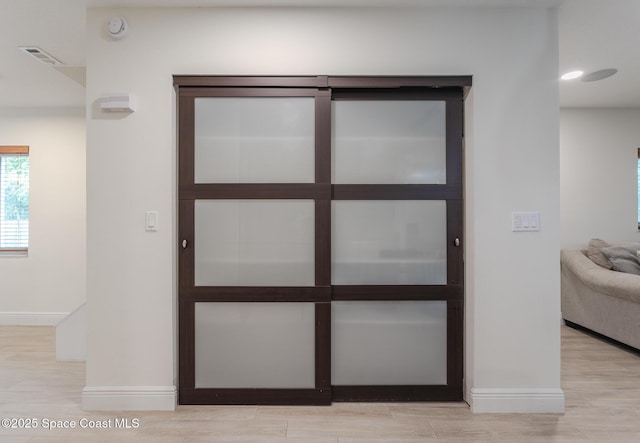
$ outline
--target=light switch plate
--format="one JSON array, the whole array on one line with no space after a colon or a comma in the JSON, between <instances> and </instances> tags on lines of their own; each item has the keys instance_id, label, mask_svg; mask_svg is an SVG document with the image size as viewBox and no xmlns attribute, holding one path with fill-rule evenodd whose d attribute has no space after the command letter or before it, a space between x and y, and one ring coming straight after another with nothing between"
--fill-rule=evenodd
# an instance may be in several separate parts
<instances>
[{"instance_id":1,"label":"light switch plate","mask_svg":"<svg viewBox=\"0 0 640 443\"><path fill-rule=\"evenodd\" d=\"M540 231L540 214L536 210L531 212L512 212L512 232L535 232Z\"/></svg>"},{"instance_id":2,"label":"light switch plate","mask_svg":"<svg viewBox=\"0 0 640 443\"><path fill-rule=\"evenodd\" d=\"M150 232L157 231L158 229L158 211L146 211L145 214L145 230Z\"/></svg>"}]
</instances>

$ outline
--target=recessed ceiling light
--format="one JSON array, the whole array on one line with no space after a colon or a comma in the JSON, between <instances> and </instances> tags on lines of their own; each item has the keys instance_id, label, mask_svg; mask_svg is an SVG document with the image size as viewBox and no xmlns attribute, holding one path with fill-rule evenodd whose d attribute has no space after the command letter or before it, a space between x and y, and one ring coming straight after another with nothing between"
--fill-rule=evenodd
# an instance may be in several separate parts
<instances>
[{"instance_id":1,"label":"recessed ceiling light","mask_svg":"<svg viewBox=\"0 0 640 443\"><path fill-rule=\"evenodd\" d=\"M604 69L592 72L583 76L580 80L584 82L589 82L601 80L609 77L617 73L619 70L612 68L607 68L609 69Z\"/></svg>"},{"instance_id":2,"label":"recessed ceiling light","mask_svg":"<svg viewBox=\"0 0 640 443\"><path fill-rule=\"evenodd\" d=\"M562 75L561 78L563 80L569 80L576 79L580 77L585 73L581 70L578 70L574 71L568 72Z\"/></svg>"}]
</instances>

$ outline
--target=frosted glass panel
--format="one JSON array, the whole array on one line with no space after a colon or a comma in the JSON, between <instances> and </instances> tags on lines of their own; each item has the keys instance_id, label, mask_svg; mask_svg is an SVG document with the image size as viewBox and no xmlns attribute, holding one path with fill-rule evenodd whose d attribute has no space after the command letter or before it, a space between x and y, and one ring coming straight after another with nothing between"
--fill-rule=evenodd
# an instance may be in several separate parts
<instances>
[{"instance_id":1,"label":"frosted glass panel","mask_svg":"<svg viewBox=\"0 0 640 443\"><path fill-rule=\"evenodd\" d=\"M313 286L315 277L314 262L314 217L315 209L313 200L195 200L195 286Z\"/></svg>"},{"instance_id":2,"label":"frosted glass panel","mask_svg":"<svg viewBox=\"0 0 640 443\"><path fill-rule=\"evenodd\" d=\"M332 101L332 134L333 182L338 184L357 183L380 184L441 184L446 182L446 138L445 101L376 101L365 100L361 101Z\"/></svg>"},{"instance_id":3,"label":"frosted glass panel","mask_svg":"<svg viewBox=\"0 0 640 443\"><path fill-rule=\"evenodd\" d=\"M431 285L446 284L446 201L343 201L332 201L332 284L341 285L368 284L374 285L427 284Z\"/></svg>"},{"instance_id":4,"label":"frosted glass panel","mask_svg":"<svg viewBox=\"0 0 640 443\"><path fill-rule=\"evenodd\" d=\"M279 98L266 97L260 98L237 98L195 98L195 183L255 183L268 182L291 183L314 182L314 138L315 132L314 99L309 97Z\"/></svg>"},{"instance_id":5,"label":"frosted glass panel","mask_svg":"<svg viewBox=\"0 0 640 443\"><path fill-rule=\"evenodd\" d=\"M195 303L195 388L313 388L315 384L315 316L313 303Z\"/></svg>"},{"instance_id":6,"label":"frosted glass panel","mask_svg":"<svg viewBox=\"0 0 640 443\"><path fill-rule=\"evenodd\" d=\"M382 301L378 302L346 301L332 303L332 385L439 385L446 384L447 360L447 340L446 301Z\"/></svg>"}]
</instances>

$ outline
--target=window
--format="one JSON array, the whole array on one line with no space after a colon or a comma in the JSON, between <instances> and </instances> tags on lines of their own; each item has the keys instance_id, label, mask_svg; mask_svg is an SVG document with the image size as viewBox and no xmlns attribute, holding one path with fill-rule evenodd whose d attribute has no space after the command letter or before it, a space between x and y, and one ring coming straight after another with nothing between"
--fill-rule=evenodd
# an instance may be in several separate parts
<instances>
[{"instance_id":1,"label":"window","mask_svg":"<svg viewBox=\"0 0 640 443\"><path fill-rule=\"evenodd\" d=\"M29 236L29 146L0 146L0 252L11 251L27 251Z\"/></svg>"}]
</instances>

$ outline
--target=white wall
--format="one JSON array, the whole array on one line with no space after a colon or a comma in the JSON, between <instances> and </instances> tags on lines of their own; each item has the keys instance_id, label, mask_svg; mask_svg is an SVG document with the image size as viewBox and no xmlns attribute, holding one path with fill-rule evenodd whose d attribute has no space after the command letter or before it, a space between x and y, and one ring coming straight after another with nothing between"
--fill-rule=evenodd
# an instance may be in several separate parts
<instances>
[{"instance_id":1,"label":"white wall","mask_svg":"<svg viewBox=\"0 0 640 443\"><path fill-rule=\"evenodd\" d=\"M52 324L84 302L86 294L85 168L85 109L10 109L0 110L0 145L28 145L30 149L30 240L28 256L24 257L0 256L0 323L11 324Z\"/></svg>"},{"instance_id":2,"label":"white wall","mask_svg":"<svg viewBox=\"0 0 640 443\"><path fill-rule=\"evenodd\" d=\"M277 74L410 75L473 74L473 102L466 105L473 118L466 120L474 140L467 140L466 164L467 210L466 243L467 280L466 337L466 370L467 397L476 411L559 411L565 401L560 387L559 206L557 19L555 10L519 8L509 9L201 9L157 9L89 10L88 17L87 62L88 108L95 107L95 100L104 92L129 91L139 98L139 111L121 119L110 119L94 110L88 119L88 299L90 332L84 405L88 408L170 408L175 382L175 203L175 100L171 74ZM542 232L513 234L510 230L510 212L518 210L538 210L541 214ZM123 14L130 23L130 35L119 41L108 40L103 31L106 20L113 14ZM159 210L160 228L157 233L144 233L144 210Z\"/></svg>"},{"instance_id":3,"label":"white wall","mask_svg":"<svg viewBox=\"0 0 640 443\"><path fill-rule=\"evenodd\" d=\"M562 109L560 115L561 213L561 245L566 248L585 248L590 238L600 238L614 242L640 241L640 234L637 227L637 150L640 146L640 109L584 109Z\"/></svg>"}]
</instances>

